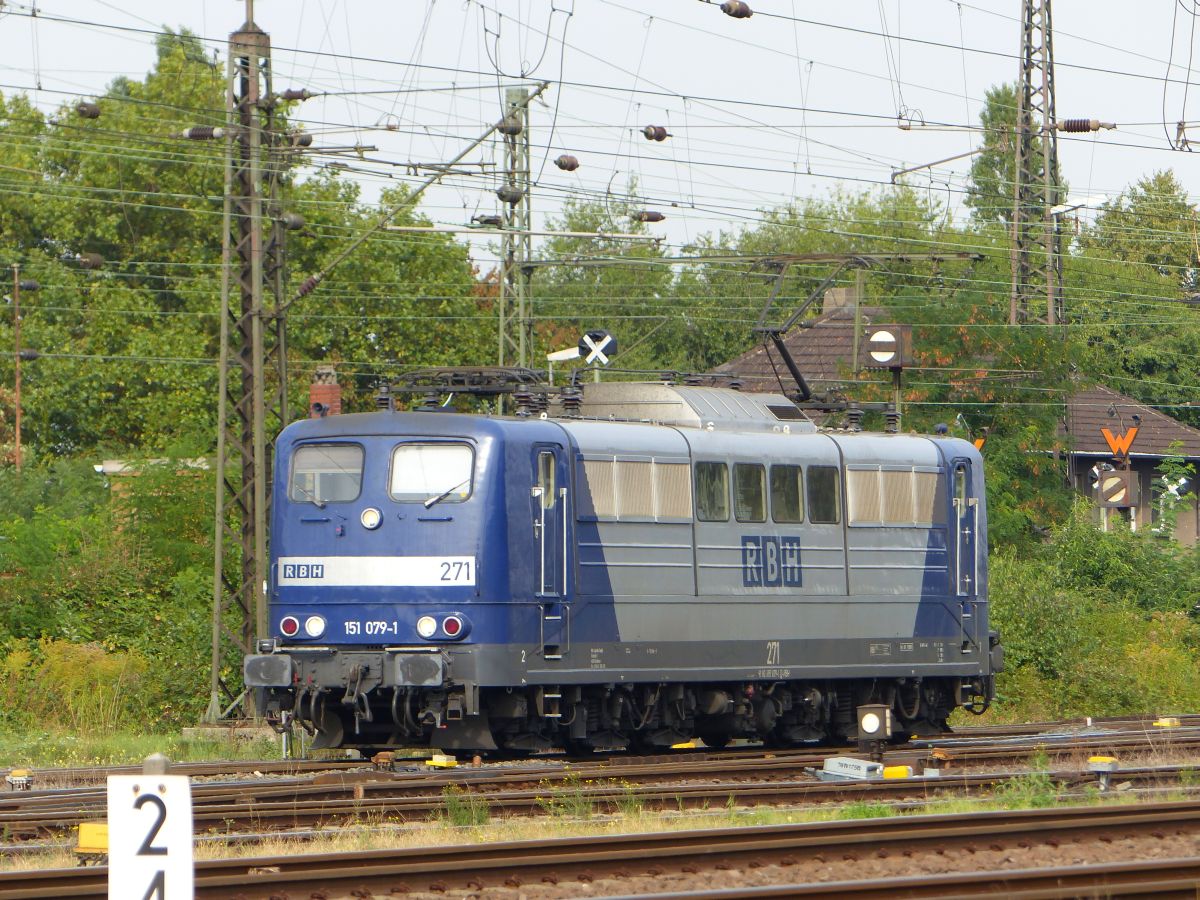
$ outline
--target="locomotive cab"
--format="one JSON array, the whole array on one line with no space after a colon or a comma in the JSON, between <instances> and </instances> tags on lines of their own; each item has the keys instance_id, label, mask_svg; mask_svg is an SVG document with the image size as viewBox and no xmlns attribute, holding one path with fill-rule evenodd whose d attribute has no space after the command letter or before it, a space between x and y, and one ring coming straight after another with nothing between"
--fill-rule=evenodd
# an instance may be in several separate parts
<instances>
[{"instance_id":1,"label":"locomotive cab","mask_svg":"<svg viewBox=\"0 0 1200 900\"><path fill-rule=\"evenodd\" d=\"M274 717L291 717L316 731L316 747L350 744L381 745L409 739L486 747L495 745L478 713L480 678L493 682L515 677L472 652L484 634L488 643L521 639L537 645L544 656L561 656L569 636L567 542L569 496L565 446L552 426L532 424L519 441L506 438L502 425L480 417L417 413L349 415L295 423L278 439L268 600L270 634L245 664L246 685L258 689L261 707ZM512 600L519 599L525 612L535 607L538 615L514 615Z\"/></svg>"}]
</instances>

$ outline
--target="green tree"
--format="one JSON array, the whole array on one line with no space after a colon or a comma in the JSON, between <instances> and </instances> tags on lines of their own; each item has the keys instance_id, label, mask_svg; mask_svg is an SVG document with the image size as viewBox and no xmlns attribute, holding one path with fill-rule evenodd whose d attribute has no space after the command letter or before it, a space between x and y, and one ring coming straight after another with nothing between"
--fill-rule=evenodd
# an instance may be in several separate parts
<instances>
[{"instance_id":1,"label":"green tree","mask_svg":"<svg viewBox=\"0 0 1200 900\"><path fill-rule=\"evenodd\" d=\"M1015 146L1013 142L1017 115L1017 95L1015 86L1012 82L993 86L986 91L980 121L983 134L980 151L972 160L969 184L964 202L971 210L972 219L979 224L1010 227L1015 169ZM1035 138L1035 152L1040 152L1040 141Z\"/></svg>"},{"instance_id":2,"label":"green tree","mask_svg":"<svg viewBox=\"0 0 1200 900\"><path fill-rule=\"evenodd\" d=\"M1196 210L1189 200L1186 190L1171 170L1160 170L1140 179L1133 186L1102 206L1094 224L1081 235L1080 245L1084 253L1145 267L1178 286L1186 294L1197 291L1197 233Z\"/></svg>"}]
</instances>

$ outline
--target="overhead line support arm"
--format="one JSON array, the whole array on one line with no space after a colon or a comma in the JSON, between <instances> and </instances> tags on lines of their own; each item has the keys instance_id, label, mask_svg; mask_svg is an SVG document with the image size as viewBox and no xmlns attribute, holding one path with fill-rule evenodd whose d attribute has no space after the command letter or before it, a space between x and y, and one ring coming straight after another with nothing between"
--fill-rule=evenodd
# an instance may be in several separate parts
<instances>
[{"instance_id":1,"label":"overhead line support arm","mask_svg":"<svg viewBox=\"0 0 1200 900\"><path fill-rule=\"evenodd\" d=\"M439 170L419 185L399 203L382 215L360 235L354 239L329 262L316 273L306 278L295 295L282 306L278 313L285 314L292 304L313 291L339 265L375 234L383 230L401 211L412 206L425 190L442 179L447 172ZM456 166L472 151L486 140L499 128L501 123L497 122L466 147L455 157L444 165L446 169ZM550 82L543 82L532 91L521 105L525 107L549 87Z\"/></svg>"}]
</instances>

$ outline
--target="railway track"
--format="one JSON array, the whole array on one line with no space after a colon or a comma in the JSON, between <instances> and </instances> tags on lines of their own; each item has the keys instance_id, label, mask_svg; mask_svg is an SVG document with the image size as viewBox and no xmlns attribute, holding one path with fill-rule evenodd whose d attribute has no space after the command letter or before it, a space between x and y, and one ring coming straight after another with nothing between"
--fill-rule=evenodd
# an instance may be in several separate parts
<instances>
[{"instance_id":1,"label":"railway track","mask_svg":"<svg viewBox=\"0 0 1200 900\"><path fill-rule=\"evenodd\" d=\"M970 766L1025 761L1033 752L1073 763L1048 773L1057 788L1064 791L1095 778L1082 774L1083 760L1090 753L1163 750L1179 753L1200 749L1200 728L1181 728L1148 736L1127 732L1083 736L1057 741L960 739L957 743L916 750L936 757L938 765L947 766L940 777L881 781L819 782L807 771L819 766L825 755L809 751L747 752L639 759L630 757L565 767L561 762L431 772L422 768L392 773L369 771L326 772L315 777L229 782L198 782L193 785L194 816L199 831L229 831L235 829L271 830L321 827L367 816L398 821L425 819L445 813L448 786L466 792L491 812L509 815L547 814L565 801L596 811L616 810L630 804L649 809L695 809L726 805L791 805L860 799L899 801L923 799L932 793L986 791L1012 776L1010 772L969 771ZM0 794L0 828L13 842L57 836L80 822L104 818L106 797L102 788L69 789ZM1190 766L1125 767L1118 778L1136 785L1178 784ZM914 756L912 748L885 755L885 761L896 762Z\"/></svg>"},{"instance_id":2,"label":"railway track","mask_svg":"<svg viewBox=\"0 0 1200 900\"><path fill-rule=\"evenodd\" d=\"M659 771L646 783L608 777L517 782L517 787L496 785L459 793L493 814L509 816L547 814L566 811L613 812L631 807L650 810L702 810L729 806L791 806L856 800L899 803L923 801L936 794L987 793L1012 777L1004 774L971 774L911 779L822 782L810 777L765 779L753 778L671 782ZM216 833L247 828L258 833L288 829L325 827L369 817L379 821L401 822L425 820L445 814L447 780L439 778L396 782L359 782L348 786L318 785L273 786L252 791L211 791L200 785L193 791L193 817L197 831ZM83 806L64 801L30 810L0 811L0 827L14 840L32 840L58 835L82 822L104 818L103 798ZM1123 770L1120 779L1136 786L1177 785L1186 769L1174 766ZM1064 793L1096 779L1076 769L1047 773L1055 789Z\"/></svg>"},{"instance_id":3,"label":"railway track","mask_svg":"<svg viewBox=\"0 0 1200 900\"><path fill-rule=\"evenodd\" d=\"M610 883L621 893L640 893L645 889L637 880L649 878L662 888L695 885L706 873L736 867L778 877L773 885L708 895L716 897L789 896L940 897L987 892L1019 896L1018 889L1062 888L1049 871L984 873L813 885L807 873L833 855L852 864L883 853L920 862L914 855L953 852L963 863L980 848L997 852L1102 840L1195 840L1200 831L1200 801L1137 805L1119 805L895 818L530 841L203 861L196 864L196 897L227 897L232 890L248 900L308 891L398 893L470 891L480 893L529 884L562 886L561 896L578 896L580 882L599 882L611 896ZM105 896L107 870L100 868L0 872L0 900ZM1073 885L1112 885L1104 879L1121 878L1142 884L1195 883L1200 879L1200 858L1185 860L1165 858L1151 863L1072 867ZM665 896L705 897L705 893L686 890ZM621 881L632 882L633 891L620 891ZM1038 893L1042 896L1075 896L1068 893Z\"/></svg>"}]
</instances>

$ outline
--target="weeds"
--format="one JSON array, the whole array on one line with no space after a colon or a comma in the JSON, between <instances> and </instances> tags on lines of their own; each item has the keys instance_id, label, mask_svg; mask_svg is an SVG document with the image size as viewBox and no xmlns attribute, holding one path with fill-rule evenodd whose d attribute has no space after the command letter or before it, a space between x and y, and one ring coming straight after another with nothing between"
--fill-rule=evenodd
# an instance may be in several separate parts
<instances>
[{"instance_id":1,"label":"weeds","mask_svg":"<svg viewBox=\"0 0 1200 900\"><path fill-rule=\"evenodd\" d=\"M637 786L630 782L618 782L621 790L615 801L617 811L623 816L630 818L640 818L644 812L644 804L637 792Z\"/></svg>"},{"instance_id":2,"label":"weeds","mask_svg":"<svg viewBox=\"0 0 1200 900\"><path fill-rule=\"evenodd\" d=\"M577 773L567 771L558 787L551 788L545 796L540 796L537 801L539 806L548 814L560 817L583 819L592 817L595 811L593 802L586 792L585 784L591 783L582 781Z\"/></svg>"},{"instance_id":3,"label":"weeds","mask_svg":"<svg viewBox=\"0 0 1200 900\"><path fill-rule=\"evenodd\" d=\"M1046 808L1055 805L1058 800L1057 785L1047 771L1032 771L1007 780L997 786L994 792L995 799L1001 808L1014 809Z\"/></svg>"},{"instance_id":4,"label":"weeds","mask_svg":"<svg viewBox=\"0 0 1200 900\"><path fill-rule=\"evenodd\" d=\"M490 820L490 808L487 800L473 791L465 790L457 785L449 784L442 790L445 807L445 824L456 827L478 827L487 825Z\"/></svg>"}]
</instances>

